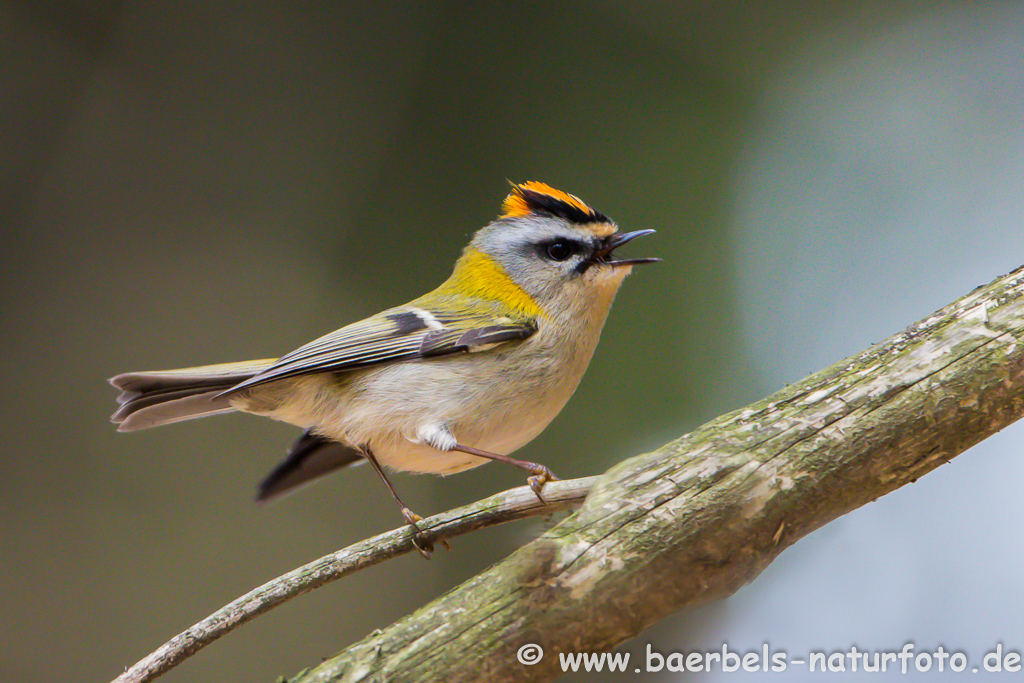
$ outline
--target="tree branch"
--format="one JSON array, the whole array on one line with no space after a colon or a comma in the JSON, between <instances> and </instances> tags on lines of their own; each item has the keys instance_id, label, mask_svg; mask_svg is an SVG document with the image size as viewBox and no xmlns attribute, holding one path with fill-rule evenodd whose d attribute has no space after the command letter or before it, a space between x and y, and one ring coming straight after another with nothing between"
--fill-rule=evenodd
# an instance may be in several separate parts
<instances>
[{"instance_id":1,"label":"tree branch","mask_svg":"<svg viewBox=\"0 0 1024 683\"><path fill-rule=\"evenodd\" d=\"M125 671L112 683L143 683L154 679L215 640L255 617L297 596L355 572L414 550L410 528L404 527L372 537L298 568L263 585L230 603L175 637ZM544 489L545 504L541 504L531 489L525 486L503 492L463 507L433 516L417 524L429 538L450 538L483 528L522 518L547 515L580 506L598 477L571 480L550 482Z\"/></svg>"},{"instance_id":2,"label":"tree branch","mask_svg":"<svg viewBox=\"0 0 1024 683\"><path fill-rule=\"evenodd\" d=\"M608 650L675 610L727 596L755 577L790 544L833 519L914 480L1023 416L1024 406L1024 272L1020 269L970 294L884 342L749 407L724 415L654 452L622 462L601 477L581 509L536 540L438 600L297 677L292 682L377 680L400 681L500 681L548 680L558 675L556 652ZM528 642L543 646L546 656L530 668L516 661L517 649Z\"/></svg>"}]
</instances>

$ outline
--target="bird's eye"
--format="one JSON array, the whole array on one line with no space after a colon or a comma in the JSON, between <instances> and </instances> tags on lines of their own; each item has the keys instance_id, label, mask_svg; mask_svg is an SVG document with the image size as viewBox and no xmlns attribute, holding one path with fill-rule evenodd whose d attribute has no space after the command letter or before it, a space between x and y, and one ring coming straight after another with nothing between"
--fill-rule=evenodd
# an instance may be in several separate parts
<instances>
[{"instance_id":1,"label":"bird's eye","mask_svg":"<svg viewBox=\"0 0 1024 683\"><path fill-rule=\"evenodd\" d=\"M546 253L549 258L555 261L564 261L570 257L574 252L573 246L569 242L563 241L550 242L546 247Z\"/></svg>"}]
</instances>

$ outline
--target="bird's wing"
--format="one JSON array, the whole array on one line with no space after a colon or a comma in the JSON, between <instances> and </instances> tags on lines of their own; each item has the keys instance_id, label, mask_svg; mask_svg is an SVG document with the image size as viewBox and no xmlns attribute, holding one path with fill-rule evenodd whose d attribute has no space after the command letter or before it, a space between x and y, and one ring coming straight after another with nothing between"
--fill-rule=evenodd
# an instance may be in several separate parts
<instances>
[{"instance_id":1,"label":"bird's wing","mask_svg":"<svg viewBox=\"0 0 1024 683\"><path fill-rule=\"evenodd\" d=\"M282 357L265 370L225 391L222 395L231 395L254 386L290 377L323 372L338 372L403 361L437 357L463 352L485 351L497 345L527 338L537 331L536 320L528 318L515 319L496 315L491 306L466 307L466 312L454 313L431 312L414 304L391 309L328 334Z\"/></svg>"}]
</instances>

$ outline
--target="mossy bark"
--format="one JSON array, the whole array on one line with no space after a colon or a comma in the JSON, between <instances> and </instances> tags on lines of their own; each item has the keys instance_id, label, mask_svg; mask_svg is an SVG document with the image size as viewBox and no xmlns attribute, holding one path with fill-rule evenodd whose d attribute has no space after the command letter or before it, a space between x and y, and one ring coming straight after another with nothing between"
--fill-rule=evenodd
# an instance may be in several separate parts
<instances>
[{"instance_id":1,"label":"mossy bark","mask_svg":"<svg viewBox=\"0 0 1024 683\"><path fill-rule=\"evenodd\" d=\"M318 681L504 681L549 680L559 675L557 652L607 651L673 611L727 596L754 578L789 545L833 519L913 481L1020 418L1024 412L1024 274L1020 269L977 290L888 340L753 405L721 417L651 453L625 460L601 477L581 510L504 560L411 615L292 679L294 683ZM517 650L527 642L542 645L546 656L534 666L519 663Z\"/></svg>"}]
</instances>

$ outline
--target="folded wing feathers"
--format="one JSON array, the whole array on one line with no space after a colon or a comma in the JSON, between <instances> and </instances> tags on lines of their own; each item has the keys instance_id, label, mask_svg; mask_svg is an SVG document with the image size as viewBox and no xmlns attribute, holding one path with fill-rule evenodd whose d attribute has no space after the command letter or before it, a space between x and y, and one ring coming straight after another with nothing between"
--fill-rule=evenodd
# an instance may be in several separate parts
<instances>
[{"instance_id":1,"label":"folded wing feathers","mask_svg":"<svg viewBox=\"0 0 1024 683\"><path fill-rule=\"evenodd\" d=\"M537 330L533 320L514 321L504 317L499 324L492 311L434 317L444 328L408 325L408 318L418 310L398 308L348 326L318 339L284 356L265 370L223 392L221 396L233 394L253 386L289 377L318 372L337 372L381 364L487 348L503 342L525 339Z\"/></svg>"}]
</instances>

